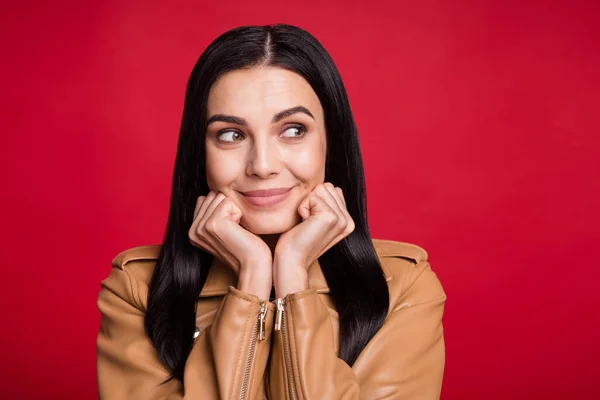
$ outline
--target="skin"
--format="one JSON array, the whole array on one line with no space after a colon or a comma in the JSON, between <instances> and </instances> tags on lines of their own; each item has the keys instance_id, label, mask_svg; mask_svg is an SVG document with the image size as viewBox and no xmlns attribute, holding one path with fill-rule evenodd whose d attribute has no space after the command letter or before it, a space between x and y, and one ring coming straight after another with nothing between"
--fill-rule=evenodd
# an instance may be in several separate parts
<instances>
[{"instance_id":1,"label":"skin","mask_svg":"<svg viewBox=\"0 0 600 400\"><path fill-rule=\"evenodd\" d=\"M308 289L308 268L319 256L354 230L354 223L347 211L342 190L324 181L327 144L323 109L317 96L308 82L296 73L276 67L255 67L248 69L231 71L221 76L210 89L207 106L206 155L206 177L211 192L198 198L193 223L188 234L192 243L208 251L228 264L238 276L238 289L268 300L272 284L278 297ZM283 201L270 207L258 207L248 202L242 192L282 187L291 189L290 195ZM274 116L281 111L303 106L306 112L294 112L273 123ZM246 121L222 121L217 116L236 116Z\"/></svg>"}]
</instances>

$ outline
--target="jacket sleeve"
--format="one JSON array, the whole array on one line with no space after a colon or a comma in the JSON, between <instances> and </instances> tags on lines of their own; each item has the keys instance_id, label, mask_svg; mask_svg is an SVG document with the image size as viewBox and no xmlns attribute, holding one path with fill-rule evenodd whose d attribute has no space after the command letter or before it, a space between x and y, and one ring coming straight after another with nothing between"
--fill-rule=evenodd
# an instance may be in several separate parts
<instances>
[{"instance_id":1,"label":"jacket sleeve","mask_svg":"<svg viewBox=\"0 0 600 400\"><path fill-rule=\"evenodd\" d=\"M282 346L282 353L289 352L288 364L293 372L286 379L289 398L306 399L424 399L428 400L439 399L445 362L443 331L441 322L446 296L440 283L427 262L423 261L415 266L403 292L381 328L362 351L352 368L335 354L333 346L333 330L329 313L314 289L287 295L285 300L284 315L285 324L281 336L276 334L273 345Z\"/></svg>"},{"instance_id":2,"label":"jacket sleeve","mask_svg":"<svg viewBox=\"0 0 600 400\"><path fill-rule=\"evenodd\" d=\"M231 286L218 307L212 324L202 331L195 341L186 363L184 373L184 384L175 378L164 384L170 373L158 358L157 353L144 329L145 308L140 302L136 291L137 283L127 269L113 268L108 278L102 281L97 303L101 316L100 329L97 338L97 380L100 399L172 399L255 399L263 389L263 377L269 353L274 314L274 306L268 302L261 302L257 296L242 292ZM261 320L260 315L264 316L264 339L259 338Z\"/></svg>"}]
</instances>

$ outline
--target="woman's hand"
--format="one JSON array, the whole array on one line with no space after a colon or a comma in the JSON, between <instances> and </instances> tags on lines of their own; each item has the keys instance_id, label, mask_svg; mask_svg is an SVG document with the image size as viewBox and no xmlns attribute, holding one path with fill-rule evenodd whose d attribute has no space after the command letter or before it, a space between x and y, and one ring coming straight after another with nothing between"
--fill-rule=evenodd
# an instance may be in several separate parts
<instances>
[{"instance_id":1,"label":"woman's hand","mask_svg":"<svg viewBox=\"0 0 600 400\"><path fill-rule=\"evenodd\" d=\"M284 297L289 293L299 292L308 289L308 267L330 248L354 231L355 225L347 210L343 192L339 187L334 187L331 183L318 184L305 199L299 205L298 212L304 221L280 236L275 249L273 269L273 275L277 297Z\"/></svg>"},{"instance_id":2,"label":"woman's hand","mask_svg":"<svg viewBox=\"0 0 600 400\"><path fill-rule=\"evenodd\" d=\"M242 215L240 208L229 198L222 193L211 191L205 196L199 196L196 204L193 221L188 234L191 242L194 246L204 249L223 261L232 268L238 278L238 289L245 292L254 294L263 299L269 299L272 282L272 256L268 245L259 237L239 225Z\"/></svg>"}]
</instances>

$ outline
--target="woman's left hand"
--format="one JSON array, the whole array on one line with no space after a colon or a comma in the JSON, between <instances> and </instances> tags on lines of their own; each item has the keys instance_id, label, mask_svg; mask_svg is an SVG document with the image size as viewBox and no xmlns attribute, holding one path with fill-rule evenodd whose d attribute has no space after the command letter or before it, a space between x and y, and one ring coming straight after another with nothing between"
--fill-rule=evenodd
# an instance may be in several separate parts
<instances>
[{"instance_id":1,"label":"woman's left hand","mask_svg":"<svg viewBox=\"0 0 600 400\"><path fill-rule=\"evenodd\" d=\"M299 204L298 211L303 221L280 236L275 249L273 267L273 278L277 297L284 297L289 293L299 292L308 289L308 267L330 248L354 231L355 223L347 211L343 191L338 187L334 187L329 181L316 186L306 198Z\"/></svg>"}]
</instances>

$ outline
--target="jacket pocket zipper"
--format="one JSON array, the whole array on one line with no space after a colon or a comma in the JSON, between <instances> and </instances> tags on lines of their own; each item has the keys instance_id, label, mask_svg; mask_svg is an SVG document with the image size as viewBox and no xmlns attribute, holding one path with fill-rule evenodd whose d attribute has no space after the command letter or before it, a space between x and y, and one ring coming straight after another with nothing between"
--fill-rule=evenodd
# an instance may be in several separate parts
<instances>
[{"instance_id":1,"label":"jacket pocket zipper","mask_svg":"<svg viewBox=\"0 0 600 400\"><path fill-rule=\"evenodd\" d=\"M284 315L285 300L281 298L277 298L277 312L274 330L281 331L285 362L285 366L289 387L289 392L291 399L296 400L297 398L295 387L295 383L292 368L292 363L290 351L287 324L287 319Z\"/></svg>"},{"instance_id":2,"label":"jacket pocket zipper","mask_svg":"<svg viewBox=\"0 0 600 400\"><path fill-rule=\"evenodd\" d=\"M266 301L261 301L256 323L253 330L250 346L244 372L240 394L240 400L246 400L252 363L256 347L257 341L261 341L265 339L266 315L267 312Z\"/></svg>"}]
</instances>

